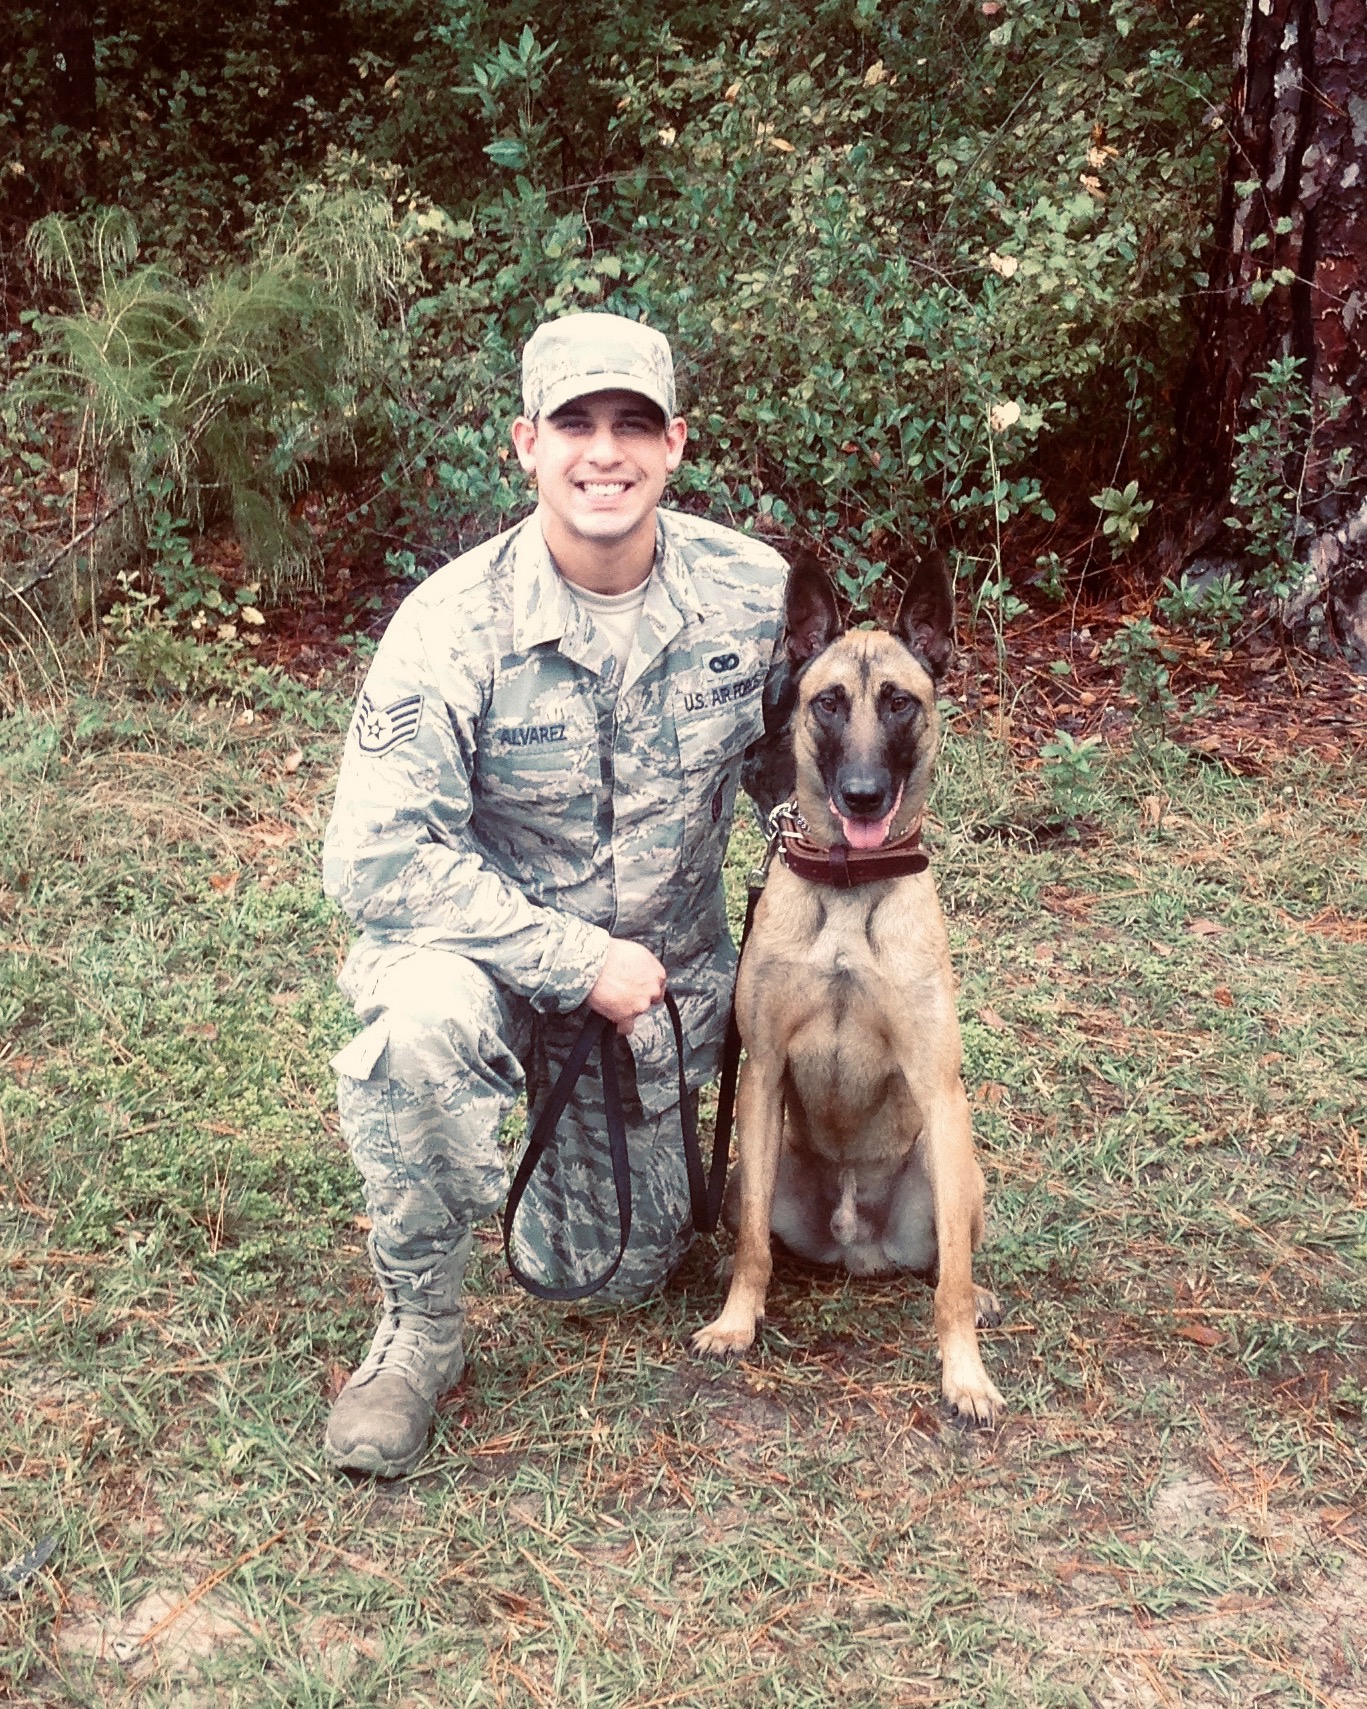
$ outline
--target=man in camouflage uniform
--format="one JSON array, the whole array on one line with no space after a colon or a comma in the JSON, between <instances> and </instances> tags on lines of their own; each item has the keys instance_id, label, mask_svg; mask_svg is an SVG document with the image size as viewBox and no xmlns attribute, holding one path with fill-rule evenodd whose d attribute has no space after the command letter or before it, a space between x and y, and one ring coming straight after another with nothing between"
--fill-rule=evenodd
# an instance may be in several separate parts
<instances>
[{"instance_id":1,"label":"man in camouflage uniform","mask_svg":"<svg viewBox=\"0 0 1367 1709\"><path fill-rule=\"evenodd\" d=\"M657 507L686 442L665 338L617 315L582 314L546 323L527 344L514 446L539 495L532 517L439 570L403 602L378 647L349 733L324 854L325 886L363 931L340 975L365 1029L335 1058L343 1130L364 1180L383 1315L368 1356L339 1397L328 1423L325 1452L335 1465L394 1477L421 1458L437 1399L463 1371L460 1292L474 1222L500 1208L509 1190L499 1124L523 1089L535 1112L591 1008L615 1023L631 1160L633 1227L624 1260L604 1298L640 1298L670 1275L692 1238L672 1034L660 1004L667 983L682 1012L690 1098L715 1071L735 959L724 916L721 871L744 749L762 733L762 692L779 625L787 565L774 550L720 526ZM551 1285L576 1285L604 1268L618 1225L599 1082L586 1073L559 1128L559 1142L525 1195L514 1235L520 1265Z\"/></svg>"}]
</instances>

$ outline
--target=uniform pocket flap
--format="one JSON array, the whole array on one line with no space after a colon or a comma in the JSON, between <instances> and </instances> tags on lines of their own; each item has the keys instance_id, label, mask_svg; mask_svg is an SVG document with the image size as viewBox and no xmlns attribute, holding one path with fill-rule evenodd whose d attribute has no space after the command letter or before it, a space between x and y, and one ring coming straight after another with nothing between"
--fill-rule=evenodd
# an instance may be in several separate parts
<instances>
[{"instance_id":1,"label":"uniform pocket flap","mask_svg":"<svg viewBox=\"0 0 1367 1709\"><path fill-rule=\"evenodd\" d=\"M386 1019L379 1019L366 1026L362 1032L332 1057L330 1065L336 1073L358 1081L370 1080L385 1052L388 1041L388 1027Z\"/></svg>"},{"instance_id":2,"label":"uniform pocket flap","mask_svg":"<svg viewBox=\"0 0 1367 1709\"><path fill-rule=\"evenodd\" d=\"M735 650L712 655L706 669L683 673L675 683L673 705L681 765L685 772L719 767L734 759L762 733L763 688L767 671L754 642L741 642Z\"/></svg>"},{"instance_id":3,"label":"uniform pocket flap","mask_svg":"<svg viewBox=\"0 0 1367 1709\"><path fill-rule=\"evenodd\" d=\"M658 1116L678 1104L679 1070L674 1036L667 1012L661 1003L638 1018L627 1041L635 1066L638 1098L646 1116ZM694 1093L716 1076L727 1010L717 1011L721 993L716 997L695 993L678 999L685 1042L685 1082ZM729 999L729 983L724 996Z\"/></svg>"}]
</instances>

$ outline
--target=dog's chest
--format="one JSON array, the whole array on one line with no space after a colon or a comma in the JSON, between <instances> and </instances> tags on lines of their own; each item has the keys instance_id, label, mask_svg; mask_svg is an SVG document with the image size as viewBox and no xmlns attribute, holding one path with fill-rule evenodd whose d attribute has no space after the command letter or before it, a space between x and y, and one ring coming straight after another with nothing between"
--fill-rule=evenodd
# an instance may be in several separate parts
<instances>
[{"instance_id":1,"label":"dog's chest","mask_svg":"<svg viewBox=\"0 0 1367 1709\"><path fill-rule=\"evenodd\" d=\"M922 1123L913 1083L918 1078L908 1050L904 1018L915 1003L899 975L907 970L901 942L889 943L879 931L878 909L856 896L823 896L818 917L806 916L801 955L785 959L781 975L769 988L786 1007L790 1027L787 1042L788 1143L832 1162L880 1161L904 1155Z\"/></svg>"},{"instance_id":2,"label":"dog's chest","mask_svg":"<svg viewBox=\"0 0 1367 1709\"><path fill-rule=\"evenodd\" d=\"M865 1001L882 1006L894 1000L894 991L880 947L875 913L864 907L851 907L842 897L828 907L812 941L804 964L813 980L830 988L828 995L850 997L856 988Z\"/></svg>"}]
</instances>

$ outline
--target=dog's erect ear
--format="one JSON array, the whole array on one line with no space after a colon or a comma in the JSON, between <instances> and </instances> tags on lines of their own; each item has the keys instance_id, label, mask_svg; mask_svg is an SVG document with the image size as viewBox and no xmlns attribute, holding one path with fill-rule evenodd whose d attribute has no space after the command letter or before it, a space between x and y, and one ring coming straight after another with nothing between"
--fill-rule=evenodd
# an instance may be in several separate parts
<instances>
[{"instance_id":1,"label":"dog's erect ear","mask_svg":"<svg viewBox=\"0 0 1367 1709\"><path fill-rule=\"evenodd\" d=\"M814 556L807 552L800 552L793 557L787 587L785 613L785 648L789 662L796 668L806 663L825 649L842 632L833 589L826 573Z\"/></svg>"},{"instance_id":2,"label":"dog's erect ear","mask_svg":"<svg viewBox=\"0 0 1367 1709\"><path fill-rule=\"evenodd\" d=\"M920 559L913 570L898 610L894 626L895 634L924 665L937 682L948 666L953 653L953 585L944 555L936 550Z\"/></svg>"}]
</instances>

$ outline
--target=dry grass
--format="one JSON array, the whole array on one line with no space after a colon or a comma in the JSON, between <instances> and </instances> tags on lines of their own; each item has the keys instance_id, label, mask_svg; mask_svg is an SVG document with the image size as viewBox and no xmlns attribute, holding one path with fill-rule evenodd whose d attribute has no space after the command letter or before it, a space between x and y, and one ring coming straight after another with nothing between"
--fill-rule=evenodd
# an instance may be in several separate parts
<instances>
[{"instance_id":1,"label":"dry grass","mask_svg":"<svg viewBox=\"0 0 1367 1709\"><path fill-rule=\"evenodd\" d=\"M73 697L15 715L3 739L10 794L0 805L0 1198L7 1283L0 1319L6 1437L0 1564L55 1534L53 1558L0 1605L0 1688L19 1704L790 1705L1364 1705L1364 1258L1364 808L1346 761L1282 756L1249 778L1160 746L1142 762L1110 749L1078 844L1036 834L1043 786L972 726L952 742L937 803L936 864L955 942L970 1081L993 1218L980 1269L1009 1307L985 1354L1012 1412L996 1434L965 1434L940 1414L927 1293L915 1287L778 1276L763 1345L736 1367L692 1361L685 1338L716 1307L725 1253L704 1241L663 1299L632 1313L544 1309L515 1293L488 1232L471 1283L471 1365L422 1473L390 1488L333 1477L317 1452L328 1397L362 1349L372 1310L354 1180L336 1136L325 1058L351 1025L330 980L346 934L317 895L316 856L336 744L288 721ZM733 898L751 854L737 845Z\"/></svg>"}]
</instances>

